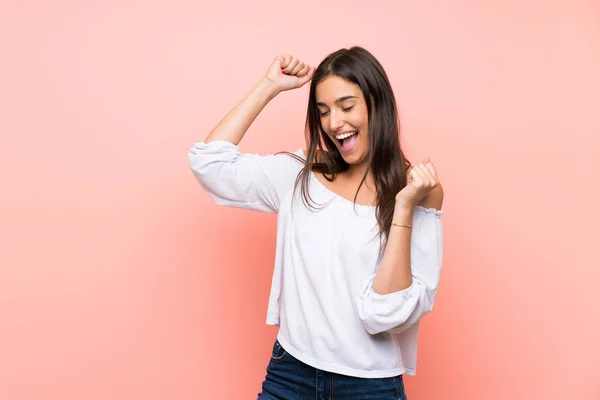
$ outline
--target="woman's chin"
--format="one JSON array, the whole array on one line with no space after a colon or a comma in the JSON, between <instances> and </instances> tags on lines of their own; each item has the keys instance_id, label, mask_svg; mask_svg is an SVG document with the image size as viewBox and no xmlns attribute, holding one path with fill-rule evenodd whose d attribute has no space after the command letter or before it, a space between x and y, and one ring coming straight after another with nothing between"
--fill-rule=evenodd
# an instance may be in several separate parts
<instances>
[{"instance_id":1,"label":"woman's chin","mask_svg":"<svg viewBox=\"0 0 600 400\"><path fill-rule=\"evenodd\" d=\"M341 153L344 160L347 164L352 165L357 165L362 163L366 160L366 156L363 156L361 153L354 151L347 153Z\"/></svg>"}]
</instances>

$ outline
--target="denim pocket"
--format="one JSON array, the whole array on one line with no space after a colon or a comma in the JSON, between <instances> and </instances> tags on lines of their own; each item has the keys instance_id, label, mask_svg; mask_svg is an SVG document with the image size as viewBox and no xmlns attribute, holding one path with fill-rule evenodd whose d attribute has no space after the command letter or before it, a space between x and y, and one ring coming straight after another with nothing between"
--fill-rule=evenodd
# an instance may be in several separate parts
<instances>
[{"instance_id":1,"label":"denim pocket","mask_svg":"<svg viewBox=\"0 0 600 400\"><path fill-rule=\"evenodd\" d=\"M275 341L272 352L271 359L274 361L281 361L286 357L287 353L283 348L277 339Z\"/></svg>"}]
</instances>

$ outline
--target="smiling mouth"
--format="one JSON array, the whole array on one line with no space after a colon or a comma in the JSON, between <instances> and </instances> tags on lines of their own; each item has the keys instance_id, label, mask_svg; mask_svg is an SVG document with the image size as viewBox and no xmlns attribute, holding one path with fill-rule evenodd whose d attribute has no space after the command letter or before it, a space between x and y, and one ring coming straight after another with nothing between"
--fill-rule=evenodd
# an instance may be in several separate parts
<instances>
[{"instance_id":1,"label":"smiling mouth","mask_svg":"<svg viewBox=\"0 0 600 400\"><path fill-rule=\"evenodd\" d=\"M359 131L351 131L353 132L349 132L337 135L335 137L339 143L342 151L347 152L352 150L357 142L358 132Z\"/></svg>"}]
</instances>

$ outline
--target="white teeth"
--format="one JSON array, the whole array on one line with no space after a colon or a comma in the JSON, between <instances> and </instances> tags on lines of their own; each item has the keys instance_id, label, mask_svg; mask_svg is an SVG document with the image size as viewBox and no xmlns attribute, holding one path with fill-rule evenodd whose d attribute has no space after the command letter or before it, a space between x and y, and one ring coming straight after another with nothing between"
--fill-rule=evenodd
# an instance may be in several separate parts
<instances>
[{"instance_id":1,"label":"white teeth","mask_svg":"<svg viewBox=\"0 0 600 400\"><path fill-rule=\"evenodd\" d=\"M352 131L354 132L349 132L335 136L337 140L338 139L339 140L347 138L357 133L356 131Z\"/></svg>"}]
</instances>

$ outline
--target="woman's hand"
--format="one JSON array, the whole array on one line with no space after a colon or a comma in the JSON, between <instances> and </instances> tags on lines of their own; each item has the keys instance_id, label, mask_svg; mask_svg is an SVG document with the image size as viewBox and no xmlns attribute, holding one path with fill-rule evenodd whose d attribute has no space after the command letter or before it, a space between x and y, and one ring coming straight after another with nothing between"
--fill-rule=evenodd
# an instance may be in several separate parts
<instances>
[{"instance_id":1,"label":"woman's hand","mask_svg":"<svg viewBox=\"0 0 600 400\"><path fill-rule=\"evenodd\" d=\"M276 91L280 92L293 89L299 88L311 80L315 72L315 68L311 68L309 65L290 55L285 54L281 54L276 56L269 68L264 78L274 85Z\"/></svg>"},{"instance_id":2,"label":"woman's hand","mask_svg":"<svg viewBox=\"0 0 600 400\"><path fill-rule=\"evenodd\" d=\"M439 182L435 168L428 157L422 162L410 169L408 179L408 184L396 195L396 205L398 206L414 208L422 200L433 190L439 185Z\"/></svg>"}]
</instances>

